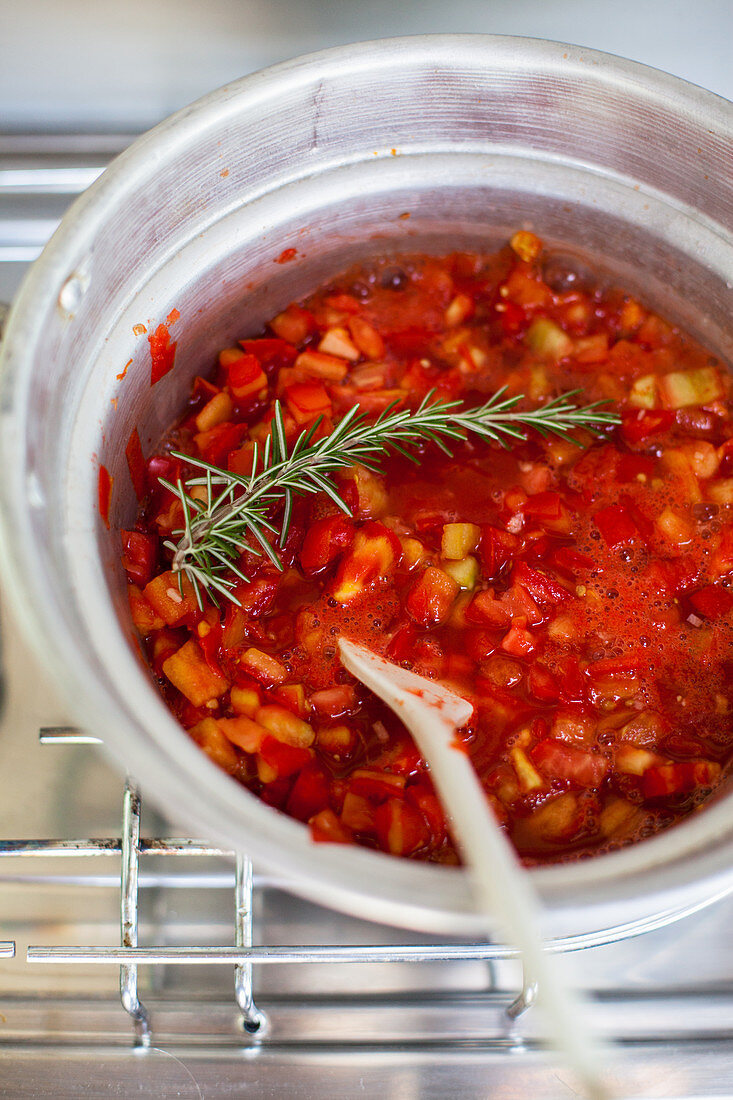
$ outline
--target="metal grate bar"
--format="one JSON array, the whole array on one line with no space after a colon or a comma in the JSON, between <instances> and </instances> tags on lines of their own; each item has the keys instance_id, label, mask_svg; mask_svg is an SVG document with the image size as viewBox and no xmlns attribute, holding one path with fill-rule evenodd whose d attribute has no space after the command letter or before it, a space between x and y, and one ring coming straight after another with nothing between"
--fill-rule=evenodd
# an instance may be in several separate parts
<instances>
[{"instance_id":1,"label":"metal grate bar","mask_svg":"<svg viewBox=\"0 0 733 1100\"><path fill-rule=\"evenodd\" d=\"M497 948L493 945L329 945L241 947L216 946L172 947L105 947L99 948L77 947L28 946L27 961L38 963L102 965L126 963L144 963L148 965L217 965L316 963L321 964L402 963L477 961L518 958L518 952L511 948Z\"/></svg>"},{"instance_id":2,"label":"metal grate bar","mask_svg":"<svg viewBox=\"0 0 733 1100\"><path fill-rule=\"evenodd\" d=\"M122 851L120 888L121 900L120 918L122 947L127 949L136 948L138 939L138 883L140 816L140 796L128 780L125 786L123 805ZM120 993L123 1006L134 1021L136 1038L140 1045L149 1046L151 1037L148 1013L138 996L138 978L137 965L125 962L120 968Z\"/></svg>"},{"instance_id":3,"label":"metal grate bar","mask_svg":"<svg viewBox=\"0 0 733 1100\"><path fill-rule=\"evenodd\" d=\"M33 856L41 857L55 856L82 857L100 855L120 855L123 845L118 838L102 838L96 839L86 838L74 840L40 839L26 840L0 840L0 857ZM144 838L139 841L138 849L139 855L189 856L233 858L235 852L219 848L200 840L181 838Z\"/></svg>"},{"instance_id":4,"label":"metal grate bar","mask_svg":"<svg viewBox=\"0 0 733 1100\"><path fill-rule=\"evenodd\" d=\"M235 899L235 941L237 948L251 949L253 944L253 929L254 887L251 859L238 853L236 860ZM256 1034L263 1031L267 1022L264 1014L255 1006L253 998L253 974L252 961L248 961L235 964L235 997L242 1014L242 1025L249 1034Z\"/></svg>"}]
</instances>

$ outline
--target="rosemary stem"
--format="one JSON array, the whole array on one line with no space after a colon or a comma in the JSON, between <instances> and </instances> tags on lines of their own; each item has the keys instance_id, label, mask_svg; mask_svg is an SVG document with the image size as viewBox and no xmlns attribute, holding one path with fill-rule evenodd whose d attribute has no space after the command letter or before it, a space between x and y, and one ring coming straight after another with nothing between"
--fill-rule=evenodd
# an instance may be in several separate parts
<instances>
[{"instance_id":1,"label":"rosemary stem","mask_svg":"<svg viewBox=\"0 0 733 1100\"><path fill-rule=\"evenodd\" d=\"M290 522L292 497L324 492L348 515L350 511L333 478L334 473L359 463L379 472L379 461L390 449L416 461L409 449L432 442L450 456L450 442L463 442L470 435L504 446L526 439L526 429L533 428L544 437L553 434L574 441L570 432L580 426L598 435L605 428L619 423L619 417L602 410L603 401L579 407L571 403L578 391L568 392L531 411L516 409L523 396L508 396L502 388L482 407L466 409L457 400L433 400L434 392L427 394L415 412L390 406L371 423L356 405L335 426L331 433L313 443L320 421L301 433L291 448L287 442L281 405L276 401L270 433L262 449L255 445L251 475L236 474L179 452L173 454L203 472L175 486L161 478L161 482L181 500L185 526L173 533L178 540L163 543L172 553L172 567L182 585L184 576L190 579L201 607L203 588L216 603L216 592L238 603L232 591L238 578L247 580L237 563L242 553L264 554L279 568L283 567L268 535L279 535L279 545L284 545ZM272 520L274 511L285 505L279 530ZM202 501L191 491L203 485L206 490Z\"/></svg>"}]
</instances>

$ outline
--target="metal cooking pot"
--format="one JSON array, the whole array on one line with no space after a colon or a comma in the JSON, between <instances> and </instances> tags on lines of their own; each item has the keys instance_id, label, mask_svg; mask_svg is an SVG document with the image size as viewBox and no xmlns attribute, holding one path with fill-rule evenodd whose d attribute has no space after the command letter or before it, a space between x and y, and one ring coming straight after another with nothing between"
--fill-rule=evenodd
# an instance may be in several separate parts
<instances>
[{"instance_id":1,"label":"metal cooking pot","mask_svg":"<svg viewBox=\"0 0 733 1100\"><path fill-rule=\"evenodd\" d=\"M591 50L529 39L460 36L406 38L330 50L245 78L210 95L142 137L76 202L26 279L12 312L2 352L0 427L2 534L6 589L83 724L99 734L150 795L182 826L241 849L290 877L296 892L371 919L454 934L481 932L464 871L403 861L363 849L312 843L305 827L268 807L211 764L170 715L147 673L128 617L118 529L131 523L137 507L123 451L134 426L148 455L183 405L193 375L213 364L215 352L358 258L385 250L494 249L517 226L531 226L563 252L592 262L688 328L715 352L732 360L729 317L733 266L733 120L730 103L666 75ZM620 852L531 872L547 908L547 935L616 937L733 889L733 795L724 792L712 805L666 833ZM151 390L149 345L140 325L151 331L176 308L181 318L169 330L177 345L175 368ZM96 495L100 462L113 476L109 530L101 518ZM293 262L275 263L285 249L297 249Z\"/></svg>"}]
</instances>

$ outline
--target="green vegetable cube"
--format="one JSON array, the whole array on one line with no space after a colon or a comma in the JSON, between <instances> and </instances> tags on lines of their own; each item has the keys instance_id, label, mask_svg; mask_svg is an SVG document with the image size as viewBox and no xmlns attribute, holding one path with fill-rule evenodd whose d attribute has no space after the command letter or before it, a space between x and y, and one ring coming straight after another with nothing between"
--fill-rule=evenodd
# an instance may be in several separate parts
<instances>
[{"instance_id":1,"label":"green vegetable cube","mask_svg":"<svg viewBox=\"0 0 733 1100\"><path fill-rule=\"evenodd\" d=\"M472 556L468 556L459 561L448 561L444 562L442 568L462 589L472 590L475 586L477 582L479 574L479 566L477 560Z\"/></svg>"},{"instance_id":2,"label":"green vegetable cube","mask_svg":"<svg viewBox=\"0 0 733 1100\"><path fill-rule=\"evenodd\" d=\"M537 317L531 323L526 334L526 343L533 352L540 357L547 360L558 360L570 355L573 350L573 341L562 328L547 318Z\"/></svg>"},{"instance_id":3,"label":"green vegetable cube","mask_svg":"<svg viewBox=\"0 0 733 1100\"><path fill-rule=\"evenodd\" d=\"M450 523L444 525L442 534L441 553L443 558L450 560L459 561L476 549L480 538L480 529L477 525L470 523Z\"/></svg>"}]
</instances>

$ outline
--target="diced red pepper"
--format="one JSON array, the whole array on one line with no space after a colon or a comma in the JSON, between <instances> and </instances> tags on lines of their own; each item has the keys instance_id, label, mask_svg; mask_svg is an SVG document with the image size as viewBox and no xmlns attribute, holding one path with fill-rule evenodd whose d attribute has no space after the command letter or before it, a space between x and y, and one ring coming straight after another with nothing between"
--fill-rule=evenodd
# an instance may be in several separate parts
<instances>
[{"instance_id":1,"label":"diced red pepper","mask_svg":"<svg viewBox=\"0 0 733 1100\"><path fill-rule=\"evenodd\" d=\"M412 650L418 632L412 623L408 623L401 626L390 641L387 651L389 658L398 664L405 660Z\"/></svg>"},{"instance_id":2,"label":"diced red pepper","mask_svg":"<svg viewBox=\"0 0 733 1100\"><path fill-rule=\"evenodd\" d=\"M511 612L507 605L495 596L493 589L478 591L466 610L466 619L471 622L488 625L497 629L502 629L510 625L511 617Z\"/></svg>"},{"instance_id":3,"label":"diced red pepper","mask_svg":"<svg viewBox=\"0 0 733 1100\"><path fill-rule=\"evenodd\" d=\"M143 587L152 579L157 561L158 539L155 535L125 530L121 531L123 547L123 565L133 583Z\"/></svg>"},{"instance_id":4,"label":"diced red pepper","mask_svg":"<svg viewBox=\"0 0 733 1100\"><path fill-rule=\"evenodd\" d=\"M167 324L161 323L153 333L148 335L151 357L151 387L160 381L174 366L177 343L170 341L170 334Z\"/></svg>"},{"instance_id":5,"label":"diced red pepper","mask_svg":"<svg viewBox=\"0 0 733 1100\"><path fill-rule=\"evenodd\" d=\"M114 480L111 476L106 466L100 464L98 475L98 501L99 513L107 529L110 529L110 515L111 493Z\"/></svg>"}]
</instances>

